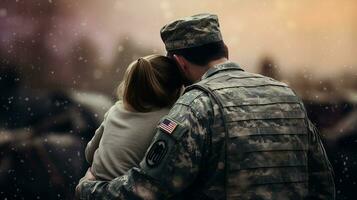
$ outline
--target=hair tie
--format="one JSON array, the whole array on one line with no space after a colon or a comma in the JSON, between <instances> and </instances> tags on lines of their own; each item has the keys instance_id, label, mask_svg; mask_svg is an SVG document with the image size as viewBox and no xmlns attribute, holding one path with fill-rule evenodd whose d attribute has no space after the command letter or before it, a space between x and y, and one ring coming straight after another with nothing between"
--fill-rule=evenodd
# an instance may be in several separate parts
<instances>
[{"instance_id":1,"label":"hair tie","mask_svg":"<svg viewBox=\"0 0 357 200\"><path fill-rule=\"evenodd\" d=\"M151 68L152 67L150 62L145 58L143 57L139 57L141 58L138 58L137 62L139 63L143 63L141 64L145 63Z\"/></svg>"}]
</instances>

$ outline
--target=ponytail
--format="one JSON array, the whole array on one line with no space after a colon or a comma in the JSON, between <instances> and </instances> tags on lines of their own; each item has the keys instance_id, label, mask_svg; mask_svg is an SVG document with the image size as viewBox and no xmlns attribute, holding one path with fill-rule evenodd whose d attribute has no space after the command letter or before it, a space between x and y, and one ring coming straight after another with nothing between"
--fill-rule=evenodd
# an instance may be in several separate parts
<instances>
[{"instance_id":1,"label":"ponytail","mask_svg":"<svg viewBox=\"0 0 357 200\"><path fill-rule=\"evenodd\" d=\"M139 112L147 112L157 108L161 108L171 106L178 97L181 86L181 80L176 78L181 76L174 61L164 56L154 55L143 57L130 64L124 76L124 79L118 88L118 93L125 103L129 104L132 108Z\"/></svg>"},{"instance_id":2,"label":"ponytail","mask_svg":"<svg viewBox=\"0 0 357 200\"><path fill-rule=\"evenodd\" d=\"M156 96L166 96L166 93L162 87L158 79L158 73L156 70L148 60L144 57L138 59L137 71L139 76L141 76L141 83L147 83L150 90L151 88L152 92L156 94Z\"/></svg>"}]
</instances>

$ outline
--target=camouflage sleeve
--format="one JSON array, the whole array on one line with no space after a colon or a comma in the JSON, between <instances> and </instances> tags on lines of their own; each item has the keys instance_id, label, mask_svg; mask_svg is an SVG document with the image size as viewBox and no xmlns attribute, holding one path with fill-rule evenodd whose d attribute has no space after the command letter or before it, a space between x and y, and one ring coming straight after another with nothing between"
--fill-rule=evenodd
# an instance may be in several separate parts
<instances>
[{"instance_id":1,"label":"camouflage sleeve","mask_svg":"<svg viewBox=\"0 0 357 200\"><path fill-rule=\"evenodd\" d=\"M308 151L309 181L309 199L313 199L315 200L320 199L327 200L331 200L335 199L335 190L333 176L333 172L332 167L328 159L320 137L319 133L313 124L309 120L309 147Z\"/></svg>"},{"instance_id":2,"label":"camouflage sleeve","mask_svg":"<svg viewBox=\"0 0 357 200\"><path fill-rule=\"evenodd\" d=\"M205 147L208 117L202 117L202 112L198 110L189 104L187 99L195 99L197 95L186 96L184 102L179 100L171 110L168 116L164 117L158 127L157 132L144 158L140 164L140 168L134 168L129 170L128 174L117 178L109 182L99 181L85 181L79 184L80 199L166 199L179 194L187 188L195 179L200 169L202 158L202 153ZM208 110L202 107L203 103L198 106L204 110Z\"/></svg>"}]
</instances>

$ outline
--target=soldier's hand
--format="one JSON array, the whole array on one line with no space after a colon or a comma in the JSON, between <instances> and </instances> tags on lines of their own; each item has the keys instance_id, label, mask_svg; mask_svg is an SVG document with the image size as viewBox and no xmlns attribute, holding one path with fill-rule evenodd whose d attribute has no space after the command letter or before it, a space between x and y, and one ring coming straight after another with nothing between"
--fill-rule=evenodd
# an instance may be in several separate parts
<instances>
[{"instance_id":1,"label":"soldier's hand","mask_svg":"<svg viewBox=\"0 0 357 200\"><path fill-rule=\"evenodd\" d=\"M79 199L80 193L80 188L81 184L85 181L92 180L96 180L96 179L92 172L91 173L91 168L88 168L88 169L84 177L81 178L77 186L76 185L75 194L75 199Z\"/></svg>"},{"instance_id":2,"label":"soldier's hand","mask_svg":"<svg viewBox=\"0 0 357 200\"><path fill-rule=\"evenodd\" d=\"M96 180L96 179L91 170L91 168L88 168L88 169L84 177L82 177L86 180Z\"/></svg>"}]
</instances>

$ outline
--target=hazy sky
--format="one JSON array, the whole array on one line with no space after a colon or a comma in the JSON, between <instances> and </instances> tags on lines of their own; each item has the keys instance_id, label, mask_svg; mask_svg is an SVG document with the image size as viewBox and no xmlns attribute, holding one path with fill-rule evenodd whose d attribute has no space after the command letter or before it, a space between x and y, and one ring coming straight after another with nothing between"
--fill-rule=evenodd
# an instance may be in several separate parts
<instances>
[{"instance_id":1,"label":"hazy sky","mask_svg":"<svg viewBox=\"0 0 357 200\"><path fill-rule=\"evenodd\" d=\"M356 74L357 62L357 21L357 1L353 0L144 0L80 0L76 1L68 0L49 0L49 3L54 3L63 8L59 16L55 20L54 34L50 36L50 46L55 46L57 53L66 52L80 36L90 37L97 43L99 52L105 62L109 63L115 53L112 49L117 49L118 39L128 37L144 47L152 48L158 52L165 52L159 34L160 28L168 22L176 18L204 12L209 12L218 14L224 39L230 50L231 59L236 61L249 70L254 71L261 58L267 55L273 58L285 74L291 74L300 69L306 69L317 74L332 76L336 73L352 71ZM0 18L9 17L7 11L0 3ZM26 27L26 23L21 23L19 27ZM5 29L1 35L6 35Z\"/></svg>"},{"instance_id":2,"label":"hazy sky","mask_svg":"<svg viewBox=\"0 0 357 200\"><path fill-rule=\"evenodd\" d=\"M324 74L332 74L337 71L352 70L353 66L357 68L357 57L355 53L357 49L357 1L351 0L219 0L196 0L192 1L174 0L150 0L146 1L132 0L107 0L83 5L77 14L82 21L82 26L87 26L93 37L101 46L106 57L111 57L108 51L118 35L125 35L136 39L137 44L151 46L160 52L164 51L159 35L159 29L166 23L176 18L203 12L210 12L218 14L224 39L230 49L231 58L249 69L254 70L261 57L269 55L274 58L285 73L301 68Z\"/></svg>"}]
</instances>

